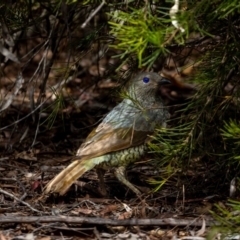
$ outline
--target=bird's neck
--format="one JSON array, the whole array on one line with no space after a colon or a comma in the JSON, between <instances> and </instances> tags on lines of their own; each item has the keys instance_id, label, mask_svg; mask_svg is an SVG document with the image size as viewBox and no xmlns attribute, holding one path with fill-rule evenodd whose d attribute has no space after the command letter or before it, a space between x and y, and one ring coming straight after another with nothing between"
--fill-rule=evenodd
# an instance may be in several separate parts
<instances>
[{"instance_id":1,"label":"bird's neck","mask_svg":"<svg viewBox=\"0 0 240 240\"><path fill-rule=\"evenodd\" d=\"M158 93L156 91L150 90L147 93L146 90L138 89L138 91L136 95L136 91L130 91L129 94L129 101L133 103L135 105L140 106L144 108L147 108L157 104L162 106L163 104L162 100Z\"/></svg>"}]
</instances>

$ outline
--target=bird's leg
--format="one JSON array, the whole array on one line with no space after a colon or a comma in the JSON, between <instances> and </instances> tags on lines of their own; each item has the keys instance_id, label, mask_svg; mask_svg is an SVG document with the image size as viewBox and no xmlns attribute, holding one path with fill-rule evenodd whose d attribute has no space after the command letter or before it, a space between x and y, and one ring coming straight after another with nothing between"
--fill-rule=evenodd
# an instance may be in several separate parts
<instances>
[{"instance_id":1,"label":"bird's leg","mask_svg":"<svg viewBox=\"0 0 240 240\"><path fill-rule=\"evenodd\" d=\"M135 195L141 195L141 192L128 181L125 176L125 172L126 168L125 166L122 166L115 169L115 175L119 181L126 185L129 188L134 192L137 194Z\"/></svg>"},{"instance_id":2,"label":"bird's leg","mask_svg":"<svg viewBox=\"0 0 240 240\"><path fill-rule=\"evenodd\" d=\"M99 168L98 167L96 171L98 176L99 182L100 193L104 196L107 196L106 185L105 187L104 179L104 175L106 171L106 170Z\"/></svg>"}]
</instances>

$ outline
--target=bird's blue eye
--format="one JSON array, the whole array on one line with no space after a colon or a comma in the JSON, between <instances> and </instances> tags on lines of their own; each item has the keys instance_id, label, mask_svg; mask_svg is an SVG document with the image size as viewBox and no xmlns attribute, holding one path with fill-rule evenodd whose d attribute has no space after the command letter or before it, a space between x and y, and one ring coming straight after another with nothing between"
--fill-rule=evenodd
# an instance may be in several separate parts
<instances>
[{"instance_id":1,"label":"bird's blue eye","mask_svg":"<svg viewBox=\"0 0 240 240\"><path fill-rule=\"evenodd\" d=\"M143 80L144 83L148 83L150 79L148 77L144 77Z\"/></svg>"}]
</instances>

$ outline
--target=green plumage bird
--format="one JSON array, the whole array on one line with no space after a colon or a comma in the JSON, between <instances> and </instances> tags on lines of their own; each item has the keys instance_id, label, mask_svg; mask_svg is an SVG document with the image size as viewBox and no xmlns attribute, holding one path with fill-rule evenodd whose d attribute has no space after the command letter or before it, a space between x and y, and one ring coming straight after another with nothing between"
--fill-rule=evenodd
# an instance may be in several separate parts
<instances>
[{"instance_id":1,"label":"green plumage bird","mask_svg":"<svg viewBox=\"0 0 240 240\"><path fill-rule=\"evenodd\" d=\"M45 193L55 192L63 195L74 182L86 172L94 168L96 168L99 175L101 187L105 189L103 185L103 172L111 168L115 168L115 175L119 181L127 186L139 196L141 192L125 178L125 170L128 165L140 159L145 153L147 149L146 143L149 139L149 135L153 134L156 127L166 126L166 121L168 117L168 112L164 106L158 90L161 85L170 83L170 81L162 77L156 73L150 73L144 72L139 74L131 80L128 86L126 98L114 108L108 114L98 126L98 127L91 132L84 143L79 148L76 155L79 156L80 160L76 160L49 182L46 187Z\"/></svg>"}]
</instances>

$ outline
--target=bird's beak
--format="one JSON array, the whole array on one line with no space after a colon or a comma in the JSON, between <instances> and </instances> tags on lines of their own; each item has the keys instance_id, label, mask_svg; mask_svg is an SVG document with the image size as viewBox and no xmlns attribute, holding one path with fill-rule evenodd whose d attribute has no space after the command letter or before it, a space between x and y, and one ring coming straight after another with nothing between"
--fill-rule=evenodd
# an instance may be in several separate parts
<instances>
[{"instance_id":1,"label":"bird's beak","mask_svg":"<svg viewBox=\"0 0 240 240\"><path fill-rule=\"evenodd\" d=\"M171 81L163 77L162 77L159 83L159 85L171 84Z\"/></svg>"}]
</instances>

